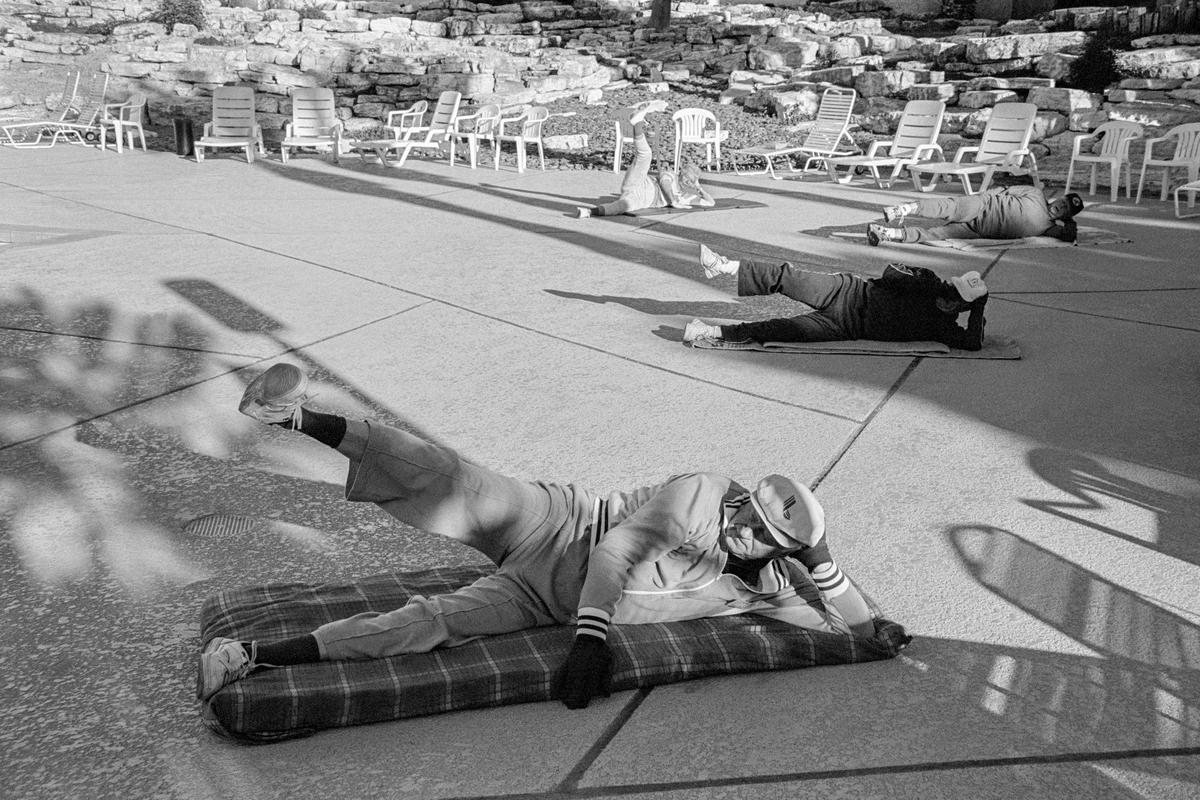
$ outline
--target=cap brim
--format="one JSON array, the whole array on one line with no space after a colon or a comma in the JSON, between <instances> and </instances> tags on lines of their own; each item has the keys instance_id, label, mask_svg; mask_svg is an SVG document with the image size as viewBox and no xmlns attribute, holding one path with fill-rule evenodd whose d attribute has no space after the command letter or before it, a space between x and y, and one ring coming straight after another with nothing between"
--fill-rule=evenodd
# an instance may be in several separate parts
<instances>
[{"instance_id":1,"label":"cap brim","mask_svg":"<svg viewBox=\"0 0 1200 800\"><path fill-rule=\"evenodd\" d=\"M750 495L751 503L767 531L769 532L777 545L784 548L797 549L803 546L796 542L789 536L778 528L769 520L757 498L756 493L751 490Z\"/></svg>"}]
</instances>

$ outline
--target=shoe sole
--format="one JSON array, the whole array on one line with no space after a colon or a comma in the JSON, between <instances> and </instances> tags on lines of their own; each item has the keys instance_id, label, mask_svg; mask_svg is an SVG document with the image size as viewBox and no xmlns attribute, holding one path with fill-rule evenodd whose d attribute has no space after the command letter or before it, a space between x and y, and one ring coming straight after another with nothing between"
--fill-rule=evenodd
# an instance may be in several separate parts
<instances>
[{"instance_id":1,"label":"shoe sole","mask_svg":"<svg viewBox=\"0 0 1200 800\"><path fill-rule=\"evenodd\" d=\"M304 401L307 387L307 377L304 372L294 365L283 363L274 365L252 380L245 390L238 406L239 412L259 421L268 422L284 421L289 417L284 417L279 420L267 419L263 417L276 415L284 412L271 410L273 406L290 406Z\"/></svg>"},{"instance_id":2,"label":"shoe sole","mask_svg":"<svg viewBox=\"0 0 1200 800\"><path fill-rule=\"evenodd\" d=\"M879 245L880 241L880 237L868 226L866 237L869 245L874 247Z\"/></svg>"},{"instance_id":3,"label":"shoe sole","mask_svg":"<svg viewBox=\"0 0 1200 800\"><path fill-rule=\"evenodd\" d=\"M205 694L205 690L210 682L210 678L215 681L215 676L210 676L208 666L211 659L205 658L225 643L234 640L218 637L208 642L203 649L199 658L196 685L196 697L198 701L205 702L219 691L225 684L221 684Z\"/></svg>"}]
</instances>

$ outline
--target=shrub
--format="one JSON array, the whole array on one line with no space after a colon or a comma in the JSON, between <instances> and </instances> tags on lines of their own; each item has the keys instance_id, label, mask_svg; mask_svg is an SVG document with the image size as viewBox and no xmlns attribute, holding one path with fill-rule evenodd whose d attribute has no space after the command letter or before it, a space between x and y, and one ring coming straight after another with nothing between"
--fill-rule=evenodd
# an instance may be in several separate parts
<instances>
[{"instance_id":1,"label":"shrub","mask_svg":"<svg viewBox=\"0 0 1200 800\"><path fill-rule=\"evenodd\" d=\"M1097 30L1088 40L1080 57L1073 62L1065 82L1068 86L1093 92L1102 92L1109 86L1127 76L1119 69L1116 57L1116 51L1130 48L1130 36L1127 30L1123 31L1108 26Z\"/></svg>"},{"instance_id":2,"label":"shrub","mask_svg":"<svg viewBox=\"0 0 1200 800\"><path fill-rule=\"evenodd\" d=\"M150 16L150 20L163 24L169 32L176 23L190 24L199 29L204 28L206 20L202 0L160 0L159 10Z\"/></svg>"},{"instance_id":3,"label":"shrub","mask_svg":"<svg viewBox=\"0 0 1200 800\"><path fill-rule=\"evenodd\" d=\"M299 9L299 13L300 19L327 19L325 12L312 5L307 5Z\"/></svg>"}]
</instances>

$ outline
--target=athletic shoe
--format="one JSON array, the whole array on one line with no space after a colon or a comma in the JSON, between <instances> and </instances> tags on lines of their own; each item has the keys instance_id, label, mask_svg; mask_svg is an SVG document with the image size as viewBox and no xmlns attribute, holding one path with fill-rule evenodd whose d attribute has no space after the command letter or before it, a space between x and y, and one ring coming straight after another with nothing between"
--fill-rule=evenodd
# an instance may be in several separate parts
<instances>
[{"instance_id":1,"label":"athletic shoe","mask_svg":"<svg viewBox=\"0 0 1200 800\"><path fill-rule=\"evenodd\" d=\"M579 218L587 218L592 216L592 210L587 207L577 207L577 211L576 216Z\"/></svg>"},{"instance_id":2,"label":"athletic shoe","mask_svg":"<svg viewBox=\"0 0 1200 800\"><path fill-rule=\"evenodd\" d=\"M911 202L894 206L885 207L883 210L885 220L889 223L902 220L906 215L915 214L918 210L918 204L915 202Z\"/></svg>"},{"instance_id":3,"label":"athletic shoe","mask_svg":"<svg viewBox=\"0 0 1200 800\"><path fill-rule=\"evenodd\" d=\"M668 105L665 101L656 99L642 102L631 107L628 119L631 125L636 124L644 120L645 116L651 113L661 113L667 111Z\"/></svg>"},{"instance_id":4,"label":"athletic shoe","mask_svg":"<svg viewBox=\"0 0 1200 800\"><path fill-rule=\"evenodd\" d=\"M894 241L898 242L903 241L903 229L891 228L875 223L870 223L867 228L867 240L869 245L874 246L878 246L881 241Z\"/></svg>"},{"instance_id":5,"label":"athletic shoe","mask_svg":"<svg viewBox=\"0 0 1200 800\"><path fill-rule=\"evenodd\" d=\"M720 331L719 326L711 326L699 319L694 319L685 326L683 337L684 343L691 343L698 339L705 338L715 339L719 338Z\"/></svg>"},{"instance_id":6,"label":"athletic shoe","mask_svg":"<svg viewBox=\"0 0 1200 800\"><path fill-rule=\"evenodd\" d=\"M286 363L279 363L272 366L254 379L245 390L238 407L239 412L259 421L269 424L290 422L293 429L300 429L302 418L301 405L309 399L307 392L308 378L299 367Z\"/></svg>"},{"instance_id":7,"label":"athletic shoe","mask_svg":"<svg viewBox=\"0 0 1200 800\"><path fill-rule=\"evenodd\" d=\"M197 679L196 694L198 701L205 702L226 685L245 677L257 667L256 661L257 649L256 643L251 643L251 652L247 653L245 648L241 642L227 638L215 638L205 646L200 657L199 672Z\"/></svg>"},{"instance_id":8,"label":"athletic shoe","mask_svg":"<svg viewBox=\"0 0 1200 800\"><path fill-rule=\"evenodd\" d=\"M707 279L712 279L721 274L731 275L736 273L738 267L727 258L716 253L705 245L699 244L699 263L702 268Z\"/></svg>"}]
</instances>

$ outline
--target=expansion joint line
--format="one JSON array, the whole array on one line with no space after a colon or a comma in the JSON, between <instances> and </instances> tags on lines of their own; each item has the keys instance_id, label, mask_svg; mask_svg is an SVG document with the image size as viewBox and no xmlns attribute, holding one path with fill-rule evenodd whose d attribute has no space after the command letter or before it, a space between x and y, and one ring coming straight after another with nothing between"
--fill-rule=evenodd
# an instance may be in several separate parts
<instances>
[{"instance_id":1,"label":"expansion joint line","mask_svg":"<svg viewBox=\"0 0 1200 800\"><path fill-rule=\"evenodd\" d=\"M619 714L609 724L593 744L557 786L552 790L552 794L572 793L576 790L582 777L608 745L617 735L651 692L654 687L645 687L637 689Z\"/></svg>"},{"instance_id":2,"label":"expansion joint line","mask_svg":"<svg viewBox=\"0 0 1200 800\"><path fill-rule=\"evenodd\" d=\"M843 444L822 470L810 487L814 491L837 465L885 405L899 390L920 363L924 360L924 356L917 356L909 364L888 390L886 394L878 401L868 414L854 429Z\"/></svg>"}]
</instances>

